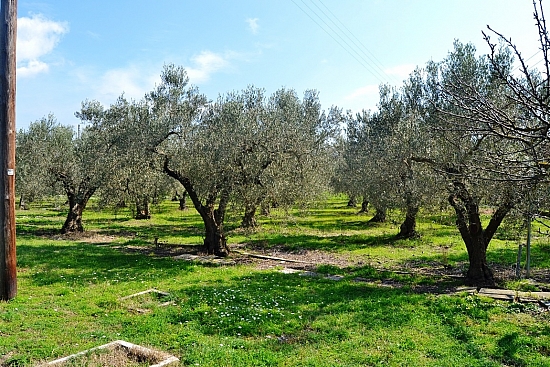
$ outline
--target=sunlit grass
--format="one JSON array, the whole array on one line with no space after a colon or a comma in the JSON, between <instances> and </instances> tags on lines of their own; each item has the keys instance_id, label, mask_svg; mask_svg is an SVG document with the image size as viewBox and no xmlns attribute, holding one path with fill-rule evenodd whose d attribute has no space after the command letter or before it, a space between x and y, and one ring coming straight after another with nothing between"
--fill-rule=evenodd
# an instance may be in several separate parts
<instances>
[{"instance_id":1,"label":"sunlit grass","mask_svg":"<svg viewBox=\"0 0 550 367\"><path fill-rule=\"evenodd\" d=\"M394 266L453 266L467 260L466 252L454 226L452 213L423 214L418 225L422 237L412 240L395 240L401 213L391 213L387 224L369 224L370 214L357 214L358 209L346 208L344 197L334 197L309 209L273 210L270 216L259 216L260 228L247 231L238 229L240 218L232 213L227 224L230 244L264 248L281 248L288 251L317 250L364 260L363 264L344 269L329 265L318 266L319 274L342 274L342 281L280 273L276 270L259 270L252 266L208 266L123 250L129 246L153 247L155 236L164 246L202 243L202 224L194 210L179 211L175 202L164 202L152 208L152 220L133 220L129 208L120 211L98 210L93 205L85 212L84 226L98 238L68 238L58 235L66 213L51 206L46 210L37 205L30 210L18 212L18 271L19 290L17 298L0 304L0 366L32 365L120 339L166 351L179 357L183 366L502 366L550 366L550 331L548 313L541 313L537 306L500 302L469 295L433 295L415 291L415 285L447 286L437 277L400 274L392 271ZM514 263L519 239L495 239L489 247L489 260L495 264L508 266ZM547 238L537 230L532 252L534 269L549 266L550 248ZM120 298L152 288L169 293L170 306L150 297L138 303L146 304L146 312L141 312L137 304ZM386 287L379 283L387 278L400 283L402 287ZM517 288L528 286L518 281ZM355 281L359 277L368 281Z\"/></svg>"}]
</instances>

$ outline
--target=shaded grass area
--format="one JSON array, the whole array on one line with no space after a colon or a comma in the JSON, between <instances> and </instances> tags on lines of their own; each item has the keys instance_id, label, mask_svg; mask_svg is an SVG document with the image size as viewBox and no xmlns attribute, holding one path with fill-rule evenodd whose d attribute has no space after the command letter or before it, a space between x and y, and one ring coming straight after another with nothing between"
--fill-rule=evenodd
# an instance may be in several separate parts
<instances>
[{"instance_id":1,"label":"shaded grass area","mask_svg":"<svg viewBox=\"0 0 550 367\"><path fill-rule=\"evenodd\" d=\"M452 217L445 214L423 218L419 226L424 237L412 241L394 240L397 218L384 225L368 225L369 215L357 215L356 210L346 208L343 198L334 198L314 209L273 212L271 216L261 218L262 228L252 231L232 230L229 242L246 244L253 248L283 248L289 251L316 250L364 258L365 265L345 269L324 265L317 268L320 273L345 275L344 280L338 282L320 277L307 277L270 270L259 270L252 266L207 266L121 250L126 246L151 247L155 236L167 244L197 244L202 243L200 221L192 210L180 213L171 202L158 207L150 221L136 221L120 213L114 218L108 211L90 211L85 218L85 225L100 237L94 242L57 236L56 226L64 220L49 212L35 209L18 213L18 240L19 292L16 300L0 303L0 366L33 365L119 339L165 351L178 356L183 366L390 366L550 366L550 317L534 306L504 303L467 295L454 296L417 293L413 286L422 283L438 285L441 279L381 272L369 265L374 258L382 265L428 263L454 264L466 260L464 248L452 227ZM168 292L171 305L162 306L160 302L148 302L146 314L119 298L151 288ZM496 241L489 253L491 262L504 264L515 261L514 242ZM543 237L535 244L533 254L538 264L548 264L549 248ZM377 281L390 278L401 282L402 288L385 287L375 283L353 281L358 276ZM234 216L229 228L235 228L239 218ZM104 241L102 236L113 236Z\"/></svg>"}]
</instances>

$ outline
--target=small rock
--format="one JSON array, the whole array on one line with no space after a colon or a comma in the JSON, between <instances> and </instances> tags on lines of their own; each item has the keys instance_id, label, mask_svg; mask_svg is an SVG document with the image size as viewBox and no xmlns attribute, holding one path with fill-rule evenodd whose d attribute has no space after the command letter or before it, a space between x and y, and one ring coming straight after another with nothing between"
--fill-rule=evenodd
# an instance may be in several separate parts
<instances>
[{"instance_id":1,"label":"small rock","mask_svg":"<svg viewBox=\"0 0 550 367\"><path fill-rule=\"evenodd\" d=\"M340 275L327 275L326 278L327 279L336 281L340 281L344 279L344 276Z\"/></svg>"}]
</instances>

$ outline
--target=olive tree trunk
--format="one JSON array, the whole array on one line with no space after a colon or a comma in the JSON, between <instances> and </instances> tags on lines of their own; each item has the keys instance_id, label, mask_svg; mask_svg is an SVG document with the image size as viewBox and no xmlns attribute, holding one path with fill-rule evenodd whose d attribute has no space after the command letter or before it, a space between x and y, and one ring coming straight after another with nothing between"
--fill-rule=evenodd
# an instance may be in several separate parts
<instances>
[{"instance_id":1,"label":"olive tree trunk","mask_svg":"<svg viewBox=\"0 0 550 367\"><path fill-rule=\"evenodd\" d=\"M71 193L67 193L69 206L69 211L66 219L61 230L62 234L73 233L79 233L85 231L82 222L82 215L85 208L90 198L95 190L90 190L78 195Z\"/></svg>"},{"instance_id":2,"label":"olive tree trunk","mask_svg":"<svg viewBox=\"0 0 550 367\"><path fill-rule=\"evenodd\" d=\"M246 204L245 209L243 217L241 224L241 228L254 228L258 226L258 224L255 216L257 208L258 207L254 204Z\"/></svg>"},{"instance_id":3,"label":"olive tree trunk","mask_svg":"<svg viewBox=\"0 0 550 367\"><path fill-rule=\"evenodd\" d=\"M187 201L186 203L187 195L187 191L184 191L182 195L181 196L178 200L179 200L179 205L178 209L181 210L187 210Z\"/></svg>"},{"instance_id":4,"label":"olive tree trunk","mask_svg":"<svg viewBox=\"0 0 550 367\"><path fill-rule=\"evenodd\" d=\"M496 231L505 217L513 207L513 201L509 198L504 200L493 214L487 227L483 229L481 222L478 204L476 200L472 197L464 184L460 182L453 182L454 190L448 198L449 202L454 209L457 216L456 224L467 249L469 260L469 268L467 272L466 279L468 284L480 286L494 285L495 282L493 273L488 264L486 256L488 246Z\"/></svg>"},{"instance_id":5,"label":"olive tree trunk","mask_svg":"<svg viewBox=\"0 0 550 367\"><path fill-rule=\"evenodd\" d=\"M405 220L403 222L400 226L400 230L396 237L400 239L415 238L419 236L418 232L416 230L416 219L419 209L418 205L409 204L411 205L407 205L406 212Z\"/></svg>"},{"instance_id":6,"label":"olive tree trunk","mask_svg":"<svg viewBox=\"0 0 550 367\"><path fill-rule=\"evenodd\" d=\"M376 212L374 216L369 221L369 222L374 223L382 223L386 221L386 209L384 208L376 208Z\"/></svg>"},{"instance_id":7,"label":"olive tree trunk","mask_svg":"<svg viewBox=\"0 0 550 367\"><path fill-rule=\"evenodd\" d=\"M361 211L360 209L359 213L368 213L368 207L369 203L368 199L364 195L361 206Z\"/></svg>"},{"instance_id":8,"label":"olive tree trunk","mask_svg":"<svg viewBox=\"0 0 550 367\"><path fill-rule=\"evenodd\" d=\"M140 220L147 219L151 219L150 210L149 200L148 196L142 196L141 198L137 198L136 201L136 214L135 219Z\"/></svg>"},{"instance_id":9,"label":"olive tree trunk","mask_svg":"<svg viewBox=\"0 0 550 367\"><path fill-rule=\"evenodd\" d=\"M19 209L22 210L27 210L28 208L23 195L20 196L19 205Z\"/></svg>"},{"instance_id":10,"label":"olive tree trunk","mask_svg":"<svg viewBox=\"0 0 550 367\"><path fill-rule=\"evenodd\" d=\"M230 197L230 190L223 188L218 192L216 191L209 194L204 205L201 201L195 188L189 178L168 167L168 158L165 158L163 170L166 174L180 182L186 190L195 208L202 218L205 228L205 236L203 245L204 251L208 254L224 257L228 256L230 252L224 230L224 222L226 210ZM218 208L214 208L217 201L218 203Z\"/></svg>"}]
</instances>

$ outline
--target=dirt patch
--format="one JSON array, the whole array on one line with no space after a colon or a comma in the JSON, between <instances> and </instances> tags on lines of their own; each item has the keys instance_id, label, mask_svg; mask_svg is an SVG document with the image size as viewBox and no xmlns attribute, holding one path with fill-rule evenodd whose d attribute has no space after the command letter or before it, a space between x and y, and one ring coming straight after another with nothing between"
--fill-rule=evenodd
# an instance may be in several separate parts
<instances>
[{"instance_id":1,"label":"dirt patch","mask_svg":"<svg viewBox=\"0 0 550 367\"><path fill-rule=\"evenodd\" d=\"M151 255L159 257L174 257L180 255L188 254L193 255L205 255L200 246L194 245L182 245L162 244L158 246L151 245L147 247L143 246L122 246L114 247L126 252L134 253L138 253L146 255Z\"/></svg>"},{"instance_id":2,"label":"dirt patch","mask_svg":"<svg viewBox=\"0 0 550 367\"><path fill-rule=\"evenodd\" d=\"M404 275L434 277L449 281L460 282L464 279L468 266L468 262L461 262L450 265L434 261L415 260L404 262L391 262L383 263L367 256L354 256L315 250L290 250L283 246L278 246L267 248L255 245L239 244L229 245L232 251L229 257L217 263L215 256L206 254L202 251L202 247L197 245L179 245L162 243L156 246L123 246L117 247L123 251L159 257L178 257L184 260L188 254L189 260L216 265L251 265L260 270L274 269L284 267L305 271L315 271L320 265L328 265L343 269L370 266L382 272L386 271ZM497 283L515 279L515 267L491 264ZM531 279L543 290L550 288L550 269L538 269L531 272ZM249 252L262 257L263 258L248 256ZM439 287L430 286L435 289Z\"/></svg>"},{"instance_id":3,"label":"dirt patch","mask_svg":"<svg viewBox=\"0 0 550 367\"><path fill-rule=\"evenodd\" d=\"M62 240L66 240L78 242L82 242L92 244L108 244L112 243L117 240L120 236L107 235L99 233L95 231L84 231L86 232L62 234L58 233L45 233L40 235L49 239L61 241Z\"/></svg>"}]
</instances>

